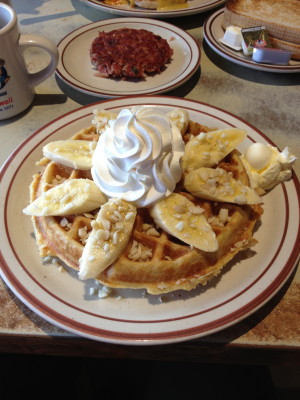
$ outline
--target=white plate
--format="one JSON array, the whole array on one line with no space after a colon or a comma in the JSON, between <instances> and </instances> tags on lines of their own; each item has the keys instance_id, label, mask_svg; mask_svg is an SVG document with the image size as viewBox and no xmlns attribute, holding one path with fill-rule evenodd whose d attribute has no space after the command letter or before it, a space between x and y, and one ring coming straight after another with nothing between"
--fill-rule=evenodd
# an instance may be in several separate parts
<instances>
[{"instance_id":1,"label":"white plate","mask_svg":"<svg viewBox=\"0 0 300 400\"><path fill-rule=\"evenodd\" d=\"M226 0L188 0L188 7L182 9L165 11L149 10L138 7L131 7L127 5L110 6L99 0L80 0L85 4L93 7L101 11L118 15L129 16L153 18L164 18L179 17L183 16L196 14L204 12L219 6L223 4Z\"/></svg>"},{"instance_id":2,"label":"white plate","mask_svg":"<svg viewBox=\"0 0 300 400\"><path fill-rule=\"evenodd\" d=\"M223 273L204 288L198 288L191 292L182 292L163 296L164 303L161 296L144 295L144 291L116 290L116 295L102 300L89 294L90 282L78 281L75 273L61 272L55 265L42 265L32 233L31 219L21 212L29 201L28 187L37 168L34 163L41 157L43 145L51 141L69 137L82 128L90 125L93 111L96 107L114 110L139 104L156 105L166 112L175 107L186 108L191 119L213 127L238 127L247 130L248 136L240 151L254 141L270 143L264 135L246 122L218 108L190 100L164 96L147 96L116 99L86 106L62 116L38 130L19 146L7 161L1 171L0 219L1 275L13 292L30 308L46 320L73 333L92 339L114 343L145 345L177 342L207 335L227 327L245 318L267 302L284 284L292 272L299 257L300 233L299 229L300 185L297 178L278 186L266 196L261 225L254 234L260 243L254 247L252 257L239 257L224 269ZM123 298L116 298L121 293Z\"/></svg>"},{"instance_id":3,"label":"white plate","mask_svg":"<svg viewBox=\"0 0 300 400\"><path fill-rule=\"evenodd\" d=\"M59 63L56 72L61 79L67 84L83 93L106 98L147 94L157 94L166 92L181 85L189 79L196 71L200 63L200 50L198 45L193 37L183 30L171 24L155 20L129 17L105 20L89 24L74 31L61 40L58 46L60 57ZM98 35L99 31L110 31L116 29L126 28L137 29L145 29L154 33L167 40L170 46L174 51L171 62L164 71L153 76L149 76L144 80L136 81L130 80L130 81L99 77L90 60L89 50L92 42Z\"/></svg>"},{"instance_id":4,"label":"white plate","mask_svg":"<svg viewBox=\"0 0 300 400\"><path fill-rule=\"evenodd\" d=\"M204 37L209 46L218 54L226 59L235 63L242 66L257 70L270 72L281 73L295 73L300 72L300 62L295 60L290 60L289 65L277 65L258 63L254 62L251 58L244 55L242 51L236 51L223 44L218 40L224 37L224 31L222 27L222 22L224 11L223 9L212 14L205 22L203 27L203 31Z\"/></svg>"}]
</instances>

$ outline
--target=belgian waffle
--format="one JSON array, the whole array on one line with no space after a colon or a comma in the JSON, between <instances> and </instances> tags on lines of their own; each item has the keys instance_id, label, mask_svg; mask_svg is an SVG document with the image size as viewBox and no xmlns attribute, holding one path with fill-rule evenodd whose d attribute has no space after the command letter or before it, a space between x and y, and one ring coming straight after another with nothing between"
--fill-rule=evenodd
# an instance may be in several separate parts
<instances>
[{"instance_id":1,"label":"belgian waffle","mask_svg":"<svg viewBox=\"0 0 300 400\"><path fill-rule=\"evenodd\" d=\"M205 284L212 278L218 275L224 266L240 251L252 246L257 243L252 237L252 231L255 223L261 212L260 207L242 207L226 204L231 220L225 224L220 224L217 217L222 206L218 204L198 202L194 199L195 203L205 208L207 218L216 221L211 223L216 234L219 245L219 250L212 253L200 251L176 240L164 231L156 230L146 210L139 210L131 240L122 255L115 263L99 275L98 280L107 286L121 288L146 288L149 293L154 294L164 293L180 289L192 290L199 284ZM159 234L149 234L144 229L145 224L155 229ZM138 252L134 249L140 249L139 257L134 261L134 255Z\"/></svg>"},{"instance_id":2,"label":"belgian waffle","mask_svg":"<svg viewBox=\"0 0 300 400\"><path fill-rule=\"evenodd\" d=\"M199 284L205 284L212 278L219 274L224 266L238 253L254 245L256 241L252 236L253 228L263 212L261 205L238 205L226 203L204 201L196 198L183 190L183 184L179 182L176 191L185 196L196 205L200 205L205 211L205 215L216 234L219 245L219 249L215 252L205 252L191 247L156 227L147 209L139 209L131 236L127 246L117 261L100 274L97 278L104 285L116 288L145 288L150 294L160 294L180 289L187 290L192 290ZM79 270L79 260L82 254L85 242L91 229L91 223L99 210L93 212L82 215L73 215L66 217L32 217L37 242L41 257L53 256L58 257L69 266L74 269ZM67 179L80 178L91 178L89 171L74 170L43 158L38 164L42 167L42 171L35 175L30 190L30 197L32 201L45 191ZM249 184L247 175L241 162L237 151L232 151L219 165L245 184ZM98 140L98 135L93 126L76 134L72 139ZM191 133L194 135L208 128L198 124L192 123L184 136L187 141ZM228 210L228 217L224 221L220 217L220 210Z\"/></svg>"},{"instance_id":3,"label":"belgian waffle","mask_svg":"<svg viewBox=\"0 0 300 400\"><path fill-rule=\"evenodd\" d=\"M69 266L78 270L78 261L81 255L86 236L91 230L91 220L95 217L90 213L83 215L73 215L66 217L38 217L32 216L32 220L37 243L38 245L40 256L44 258L50 256L58 257ZM34 176L30 188L30 201L32 201L46 191L68 179L83 178L87 178L91 179L91 175L90 171L86 171L76 170L48 160L47 158L42 158L37 164L42 167L42 171ZM78 140L86 140L97 141L99 136L96 132L95 126L90 127L82 130L74 135L71 139Z\"/></svg>"}]
</instances>

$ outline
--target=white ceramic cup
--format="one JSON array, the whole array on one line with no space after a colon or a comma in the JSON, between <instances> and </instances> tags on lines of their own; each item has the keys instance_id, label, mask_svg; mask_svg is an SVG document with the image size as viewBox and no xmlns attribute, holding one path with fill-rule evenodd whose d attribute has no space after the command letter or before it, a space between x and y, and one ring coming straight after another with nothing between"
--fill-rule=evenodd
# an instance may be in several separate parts
<instances>
[{"instance_id":1,"label":"white ceramic cup","mask_svg":"<svg viewBox=\"0 0 300 400\"><path fill-rule=\"evenodd\" d=\"M50 76L55 70L59 59L57 47L53 42L46 38L36 35L20 35L17 18L16 14L12 7L0 2L0 120L6 119L14 116L20 113L30 106L35 96L35 87ZM26 67L23 55L24 50L29 47L38 47L47 51L51 57L48 65L40 71L33 73L29 73Z\"/></svg>"}]
</instances>

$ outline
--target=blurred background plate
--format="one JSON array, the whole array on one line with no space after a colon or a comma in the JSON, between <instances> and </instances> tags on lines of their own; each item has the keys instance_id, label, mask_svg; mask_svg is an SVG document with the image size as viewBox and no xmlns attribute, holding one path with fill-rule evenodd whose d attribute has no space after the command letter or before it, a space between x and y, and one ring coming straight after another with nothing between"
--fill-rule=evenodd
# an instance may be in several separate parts
<instances>
[{"instance_id":1,"label":"blurred background plate","mask_svg":"<svg viewBox=\"0 0 300 400\"><path fill-rule=\"evenodd\" d=\"M128 3L128 5L110 5L106 4L102 1L94 0L80 0L84 3L101 11L118 15L127 16L143 17L152 18L170 18L186 16L204 12L219 6L226 2L223 0L187 0L188 7L176 10L157 11L157 10L144 9L139 7L130 7Z\"/></svg>"}]
</instances>

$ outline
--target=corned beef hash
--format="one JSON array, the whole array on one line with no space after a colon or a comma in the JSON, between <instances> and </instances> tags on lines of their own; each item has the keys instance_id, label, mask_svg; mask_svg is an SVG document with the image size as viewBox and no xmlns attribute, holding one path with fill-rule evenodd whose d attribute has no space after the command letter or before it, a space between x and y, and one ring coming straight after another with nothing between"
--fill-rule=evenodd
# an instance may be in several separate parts
<instances>
[{"instance_id":1,"label":"corned beef hash","mask_svg":"<svg viewBox=\"0 0 300 400\"><path fill-rule=\"evenodd\" d=\"M91 63L96 67L100 76L125 79L132 78L144 79L146 75L150 75L161 72L171 60L173 52L166 40L151 32L143 29L137 29L123 28L105 32L99 32L98 37L93 40L90 50Z\"/></svg>"}]
</instances>

